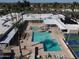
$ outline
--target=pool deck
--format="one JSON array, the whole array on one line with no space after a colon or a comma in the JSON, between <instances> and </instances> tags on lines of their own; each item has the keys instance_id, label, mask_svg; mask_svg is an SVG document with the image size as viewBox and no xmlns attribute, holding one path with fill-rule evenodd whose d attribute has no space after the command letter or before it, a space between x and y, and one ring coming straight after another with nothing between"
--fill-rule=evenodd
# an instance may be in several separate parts
<instances>
[{"instance_id":1,"label":"pool deck","mask_svg":"<svg viewBox=\"0 0 79 59\"><path fill-rule=\"evenodd\" d=\"M72 54L66 45L63 40L64 38L62 34L62 33L58 28L54 27L53 29L52 27L52 36L56 37L59 42L59 44L62 48L62 51L59 52L63 55L63 53L65 57L66 56L70 58L74 58ZM54 34L54 35L53 36L53 34Z\"/></svg>"},{"instance_id":2,"label":"pool deck","mask_svg":"<svg viewBox=\"0 0 79 59\"><path fill-rule=\"evenodd\" d=\"M28 26L25 32L26 33L30 34L24 38L26 39L21 38L23 39L21 40L20 40L20 43L23 55L24 55L24 59L28 59L29 58L29 59L34 58L35 51L35 47L38 47L39 48L38 53L41 57L42 55L42 59L46 59L49 57L47 57L49 52L50 54L52 56L51 59L59 59L59 56L64 56L64 59L76 59L74 57L66 45L63 40L63 36L60 30L56 27L52 27L50 30L52 31L51 34L52 37L56 38L59 44L62 49L63 50L59 51L55 52L57 51L47 52L44 51L43 44L37 43L32 42L32 31L30 27L31 26L35 25L36 26L37 24L38 27L43 26L45 25L42 23L43 24L39 23L33 23L29 22ZM18 56L20 56L19 49L19 47L13 47L10 49L14 49L15 53L16 58ZM24 46L26 46L26 49L24 49ZM21 41L23 41L22 43ZM28 57L29 55L30 57Z\"/></svg>"}]
</instances>

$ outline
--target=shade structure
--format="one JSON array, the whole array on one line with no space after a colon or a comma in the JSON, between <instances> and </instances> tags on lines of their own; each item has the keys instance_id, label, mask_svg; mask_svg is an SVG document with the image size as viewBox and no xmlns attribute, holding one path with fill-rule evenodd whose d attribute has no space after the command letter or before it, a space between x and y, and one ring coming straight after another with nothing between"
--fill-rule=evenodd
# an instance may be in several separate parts
<instances>
[{"instance_id":1,"label":"shade structure","mask_svg":"<svg viewBox=\"0 0 79 59\"><path fill-rule=\"evenodd\" d=\"M6 39L0 42L0 44L8 44L11 40L17 31L17 29L15 30L16 29L12 29L12 31L8 34Z\"/></svg>"}]
</instances>

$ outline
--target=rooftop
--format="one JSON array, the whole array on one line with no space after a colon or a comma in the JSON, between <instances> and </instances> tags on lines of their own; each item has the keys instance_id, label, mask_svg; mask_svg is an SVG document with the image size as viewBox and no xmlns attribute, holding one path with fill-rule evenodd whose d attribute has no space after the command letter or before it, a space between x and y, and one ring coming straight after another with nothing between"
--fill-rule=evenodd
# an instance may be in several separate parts
<instances>
[{"instance_id":1,"label":"rooftop","mask_svg":"<svg viewBox=\"0 0 79 59\"><path fill-rule=\"evenodd\" d=\"M54 15L52 14L27 14L23 15L24 20L43 20L45 24L55 24L61 29L76 30L78 30L79 28L79 24L64 24L60 19L61 17L64 21L65 20L65 16L61 14ZM72 21L74 22L73 19Z\"/></svg>"}]
</instances>

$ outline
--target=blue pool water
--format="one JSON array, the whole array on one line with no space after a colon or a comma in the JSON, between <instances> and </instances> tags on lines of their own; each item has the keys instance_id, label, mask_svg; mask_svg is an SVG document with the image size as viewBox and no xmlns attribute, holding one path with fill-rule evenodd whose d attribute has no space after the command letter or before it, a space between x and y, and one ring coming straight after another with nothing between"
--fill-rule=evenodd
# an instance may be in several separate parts
<instances>
[{"instance_id":1,"label":"blue pool water","mask_svg":"<svg viewBox=\"0 0 79 59\"><path fill-rule=\"evenodd\" d=\"M32 26L32 30L37 30L41 28L37 26Z\"/></svg>"},{"instance_id":2,"label":"blue pool water","mask_svg":"<svg viewBox=\"0 0 79 59\"><path fill-rule=\"evenodd\" d=\"M35 42L42 42L46 40L47 39L52 39L49 33L47 32L33 32L32 41Z\"/></svg>"},{"instance_id":3,"label":"blue pool water","mask_svg":"<svg viewBox=\"0 0 79 59\"><path fill-rule=\"evenodd\" d=\"M47 51L60 51L61 49L56 39L52 39L51 35L49 34L51 33L45 32L33 32L32 41L34 42L38 42L38 43L42 42L44 47L44 50Z\"/></svg>"}]
</instances>

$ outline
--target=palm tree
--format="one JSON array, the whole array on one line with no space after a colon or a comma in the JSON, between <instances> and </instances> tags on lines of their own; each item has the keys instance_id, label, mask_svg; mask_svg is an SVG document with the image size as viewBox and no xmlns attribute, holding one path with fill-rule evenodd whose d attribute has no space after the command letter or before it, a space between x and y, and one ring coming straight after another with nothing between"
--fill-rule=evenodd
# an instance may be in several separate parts
<instances>
[{"instance_id":1,"label":"palm tree","mask_svg":"<svg viewBox=\"0 0 79 59\"><path fill-rule=\"evenodd\" d=\"M19 30L17 31L18 35L18 42L20 53L20 59L22 59L23 56L20 43L21 35L19 29L21 25L22 24L18 22L14 24L15 29Z\"/></svg>"},{"instance_id":2,"label":"palm tree","mask_svg":"<svg viewBox=\"0 0 79 59\"><path fill-rule=\"evenodd\" d=\"M17 16L16 18L16 22L13 22L14 20L14 18L10 10L10 14L12 18L12 23L12 24L15 29L15 32L17 30L18 37L17 38L19 47L20 53L20 59L22 59L23 56L20 43L21 35L19 29L20 31L20 26L23 24L19 22L21 21L20 18L17 22Z\"/></svg>"}]
</instances>

